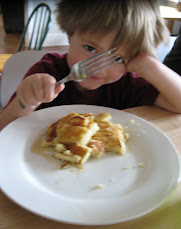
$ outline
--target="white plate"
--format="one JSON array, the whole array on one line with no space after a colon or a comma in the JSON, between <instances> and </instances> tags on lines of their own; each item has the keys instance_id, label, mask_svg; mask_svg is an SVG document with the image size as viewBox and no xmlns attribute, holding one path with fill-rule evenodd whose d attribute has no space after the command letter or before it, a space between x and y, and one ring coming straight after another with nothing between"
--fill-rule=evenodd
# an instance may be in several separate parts
<instances>
[{"instance_id":1,"label":"white plate","mask_svg":"<svg viewBox=\"0 0 181 229\"><path fill-rule=\"evenodd\" d=\"M98 106L76 105L66 106L50 108L34 112L32 115L18 119L7 126L0 134L0 183L2 191L12 200L24 208L34 213L53 220L75 224L86 225L104 225L122 222L137 218L150 212L160 206L176 187L180 176L180 157L175 147L165 134L148 122L134 115L122 111ZM131 137L127 145L128 149L124 156L111 153L107 153L105 157L98 159L90 159L84 166L82 171L70 168L65 170L59 169L60 161L48 156L46 157L32 152L32 145L45 129L53 122L73 111L80 113L86 113L91 112L95 114L106 112L112 113L113 118L113 122L119 123L127 127ZM95 188L99 184L103 184L105 188L99 189ZM139 168L138 163L143 163L145 168ZM122 169L130 165L131 169ZM129 121L133 119L135 123Z\"/></svg>"}]
</instances>

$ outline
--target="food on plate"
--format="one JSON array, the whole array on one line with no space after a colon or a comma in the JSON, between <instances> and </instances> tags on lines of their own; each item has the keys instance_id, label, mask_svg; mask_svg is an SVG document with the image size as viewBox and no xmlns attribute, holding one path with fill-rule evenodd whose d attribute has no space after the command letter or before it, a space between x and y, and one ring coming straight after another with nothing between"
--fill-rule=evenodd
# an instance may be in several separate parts
<instances>
[{"instance_id":1,"label":"food on plate","mask_svg":"<svg viewBox=\"0 0 181 229\"><path fill-rule=\"evenodd\" d=\"M98 189L102 189L105 188L105 185L101 184L98 184L97 187Z\"/></svg>"},{"instance_id":2,"label":"food on plate","mask_svg":"<svg viewBox=\"0 0 181 229\"><path fill-rule=\"evenodd\" d=\"M65 161L64 168L72 164L78 165L83 164L88 161L90 157L101 157L107 152L114 152L123 155L126 149L126 143L129 138L129 134L124 132L123 127L119 124L111 122L112 116L108 113L102 113L95 116L91 113L85 114L80 114L73 112L51 124L48 128L42 142L42 146L51 146L55 148L54 157L56 158Z\"/></svg>"}]
</instances>

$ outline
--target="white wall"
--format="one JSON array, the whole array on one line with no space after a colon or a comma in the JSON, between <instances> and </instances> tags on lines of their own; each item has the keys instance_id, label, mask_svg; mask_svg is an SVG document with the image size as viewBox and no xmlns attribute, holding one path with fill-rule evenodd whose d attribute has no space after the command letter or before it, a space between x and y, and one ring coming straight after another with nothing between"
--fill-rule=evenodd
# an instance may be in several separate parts
<instances>
[{"instance_id":1,"label":"white wall","mask_svg":"<svg viewBox=\"0 0 181 229\"><path fill-rule=\"evenodd\" d=\"M56 15L54 11L55 11L56 7L56 1L58 0L26 0L25 5L25 23L33 10L38 4L43 2L47 4L50 8L52 11L52 18L50 26L49 31L44 42L43 46L61 46L68 45L68 42L67 35L61 31L59 27L56 22Z\"/></svg>"}]
</instances>

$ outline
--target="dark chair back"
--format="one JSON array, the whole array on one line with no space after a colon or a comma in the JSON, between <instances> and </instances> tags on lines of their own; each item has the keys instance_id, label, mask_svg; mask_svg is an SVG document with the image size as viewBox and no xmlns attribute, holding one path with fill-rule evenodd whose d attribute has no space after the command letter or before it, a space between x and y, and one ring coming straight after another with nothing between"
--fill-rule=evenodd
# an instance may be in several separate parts
<instances>
[{"instance_id":1,"label":"dark chair back","mask_svg":"<svg viewBox=\"0 0 181 229\"><path fill-rule=\"evenodd\" d=\"M51 11L50 7L47 4L43 3L39 3L41 4L37 5L31 14L23 31L21 39L19 44L18 51L18 52L21 51L25 42L25 38L29 33L27 34L28 28L30 28L30 24L32 27L32 31L30 32L29 40L29 44L27 48L29 50L41 50L42 48L43 43L45 39L49 29L49 25L51 21Z\"/></svg>"}]
</instances>

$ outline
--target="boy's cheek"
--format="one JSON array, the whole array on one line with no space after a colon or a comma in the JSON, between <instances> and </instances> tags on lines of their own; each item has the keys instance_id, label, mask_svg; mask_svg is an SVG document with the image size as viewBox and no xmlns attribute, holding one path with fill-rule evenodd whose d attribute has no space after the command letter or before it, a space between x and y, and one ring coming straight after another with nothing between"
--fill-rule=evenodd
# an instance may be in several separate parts
<instances>
[{"instance_id":1,"label":"boy's cheek","mask_svg":"<svg viewBox=\"0 0 181 229\"><path fill-rule=\"evenodd\" d=\"M67 61L69 68L73 68L72 67L76 62L76 60L71 58L67 58Z\"/></svg>"},{"instance_id":2,"label":"boy's cheek","mask_svg":"<svg viewBox=\"0 0 181 229\"><path fill-rule=\"evenodd\" d=\"M113 75L117 76L117 78L121 78L126 72L126 68L125 64L120 64L122 63L119 64L119 63L111 67L115 68L113 70Z\"/></svg>"},{"instance_id":3,"label":"boy's cheek","mask_svg":"<svg viewBox=\"0 0 181 229\"><path fill-rule=\"evenodd\" d=\"M70 69L74 64L75 64L82 60L83 60L83 58L79 56L75 55L77 56L73 56L69 55L67 57L67 62Z\"/></svg>"},{"instance_id":4,"label":"boy's cheek","mask_svg":"<svg viewBox=\"0 0 181 229\"><path fill-rule=\"evenodd\" d=\"M113 82L115 82L119 80L123 77L124 73L122 73L118 75L116 76L118 77L112 78Z\"/></svg>"}]
</instances>

